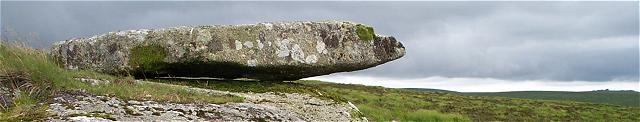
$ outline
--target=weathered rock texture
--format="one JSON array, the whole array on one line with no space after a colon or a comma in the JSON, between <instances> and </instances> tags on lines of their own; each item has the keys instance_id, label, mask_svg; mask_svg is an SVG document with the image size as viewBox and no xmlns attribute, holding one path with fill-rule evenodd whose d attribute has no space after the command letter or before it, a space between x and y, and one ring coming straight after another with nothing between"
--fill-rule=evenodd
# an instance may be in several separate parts
<instances>
[{"instance_id":1,"label":"weathered rock texture","mask_svg":"<svg viewBox=\"0 0 640 122\"><path fill-rule=\"evenodd\" d=\"M324 122L329 121L334 122L363 121L367 121L365 117L361 118L350 114L356 112L357 108L346 103L320 99L306 94L290 93L243 93L222 91L189 87L185 87L186 90L211 94L226 95L232 95L245 98L243 102L236 103L214 104L174 103L151 101L146 101L124 100L113 97L103 96L98 96L82 92L60 92L55 94L52 103L49 104L48 111L52 116L45 121L57 122L60 121L214 121L216 122L223 121L241 122L250 121L319 121ZM153 83L145 81L137 81L137 83Z\"/></svg>"},{"instance_id":2,"label":"weathered rock texture","mask_svg":"<svg viewBox=\"0 0 640 122\"><path fill-rule=\"evenodd\" d=\"M302 78L339 72L359 70L375 66L401 57L405 54L405 50L401 43L397 42L394 37L375 35L372 28L365 25L350 22L334 21L326 21L322 22L298 22L264 23L245 25L223 25L188 27L179 27L163 29L145 30L147 29L113 32L88 38L73 39L57 43L53 47L51 52L67 69L89 69L114 74L132 74L145 77L164 76L207 77L232 78L250 78L264 80L294 80Z\"/></svg>"}]
</instances>

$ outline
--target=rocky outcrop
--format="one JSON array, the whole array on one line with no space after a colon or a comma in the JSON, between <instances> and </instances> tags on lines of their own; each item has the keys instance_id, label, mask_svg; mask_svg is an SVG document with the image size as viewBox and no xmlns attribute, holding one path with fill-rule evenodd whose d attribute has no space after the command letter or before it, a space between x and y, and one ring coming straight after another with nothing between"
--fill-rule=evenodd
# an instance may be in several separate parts
<instances>
[{"instance_id":1,"label":"rocky outcrop","mask_svg":"<svg viewBox=\"0 0 640 122\"><path fill-rule=\"evenodd\" d=\"M72 39L57 43L52 47L51 54L68 69L87 69L114 74L133 74L139 77L174 76L193 77L248 78L263 80L294 80L302 78L340 72L360 70L379 65L401 57L405 54L405 49L394 37L377 35L373 32L372 28L362 24L338 21L326 21L322 22L286 22L264 23L245 25L223 25L188 27L180 27L148 30L144 29L114 32L87 38Z\"/></svg>"},{"instance_id":2,"label":"rocky outcrop","mask_svg":"<svg viewBox=\"0 0 640 122\"><path fill-rule=\"evenodd\" d=\"M262 121L367 121L366 119L351 115L357 108L352 107L345 103L328 100L319 99L306 94L288 93L244 93L221 91L189 87L185 89L211 94L221 94L238 96L246 99L242 102L236 103L214 104L174 103L147 101L125 100L113 97L105 96L98 96L82 92L60 92L54 95L52 103L50 103L47 111L52 115L45 121L155 121Z\"/></svg>"}]
</instances>

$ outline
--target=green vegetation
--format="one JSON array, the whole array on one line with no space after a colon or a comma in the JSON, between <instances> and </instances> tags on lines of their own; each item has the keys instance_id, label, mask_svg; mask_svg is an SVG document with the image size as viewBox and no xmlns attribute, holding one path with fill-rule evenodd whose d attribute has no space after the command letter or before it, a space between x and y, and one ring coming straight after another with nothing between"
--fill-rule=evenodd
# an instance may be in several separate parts
<instances>
[{"instance_id":1,"label":"green vegetation","mask_svg":"<svg viewBox=\"0 0 640 122\"><path fill-rule=\"evenodd\" d=\"M42 105L38 105L39 100L32 97L36 97L35 96L24 93L18 93L20 94L16 97L15 97L12 105L10 109L8 109L4 110L0 109L0 121L34 121L49 116L49 115L46 111L46 110L48 106Z\"/></svg>"},{"instance_id":2,"label":"green vegetation","mask_svg":"<svg viewBox=\"0 0 640 122\"><path fill-rule=\"evenodd\" d=\"M0 110L0 121L12 121L23 120L28 121L41 119L47 116L46 112L47 104L36 104L49 101L55 92L66 91L83 91L98 95L104 95L113 96L124 99L145 100L163 101L183 103L215 103L238 102L244 99L236 96L220 95L214 95L192 91L188 91L181 86L177 86L153 83L136 82L130 77L125 78L101 74L89 71L75 71L63 69L59 66L45 53L41 51L16 45L9 45L4 43L0 43L0 77L0 86L21 86L19 87L7 87L13 89L20 89L19 95L17 95L9 108ZM78 77L104 80L108 80L114 82L109 84L92 85L73 79Z\"/></svg>"},{"instance_id":3,"label":"green vegetation","mask_svg":"<svg viewBox=\"0 0 640 122\"><path fill-rule=\"evenodd\" d=\"M477 92L463 93L464 95L479 96L494 96L516 98L533 99L552 100L556 100L575 101L582 102L599 103L617 105L627 106L634 107L640 107L640 92L630 91L598 91L576 92L550 91L519 91L515 92Z\"/></svg>"},{"instance_id":4,"label":"green vegetation","mask_svg":"<svg viewBox=\"0 0 640 122\"><path fill-rule=\"evenodd\" d=\"M361 40L368 41L372 40L374 38L375 34L373 28L365 25L359 24L357 24L356 27L356 32L358 36Z\"/></svg>"},{"instance_id":5,"label":"green vegetation","mask_svg":"<svg viewBox=\"0 0 640 122\"><path fill-rule=\"evenodd\" d=\"M370 86L346 84L339 84L316 81L273 82L228 81L214 80L152 80L157 82L192 86L211 89L239 92L270 92L293 93L304 93L321 98L339 101L349 101L353 103L361 110L362 114L370 120L379 121L388 121L392 120L407 121L441 120L446 121L525 121L577 121L581 120L588 121L640 121L640 108L634 108L617 106L602 104L594 104L577 102L561 101L554 101L519 99L496 97L483 97L467 96L458 94L435 92L418 92L407 90Z\"/></svg>"},{"instance_id":6,"label":"green vegetation","mask_svg":"<svg viewBox=\"0 0 640 122\"><path fill-rule=\"evenodd\" d=\"M404 89L413 91L424 92L434 92L449 93L460 93L460 92L445 90L437 89L421 88L402 88Z\"/></svg>"},{"instance_id":7,"label":"green vegetation","mask_svg":"<svg viewBox=\"0 0 640 122\"><path fill-rule=\"evenodd\" d=\"M26 120L24 121L36 120L33 118L40 118L47 115L42 108L46 109L46 106L42 105L37 105L36 103L46 100L52 91L50 87L53 82L60 82L64 80L61 76L65 74L58 74L61 70L42 53L36 50L22 47L18 45L9 47L3 43L0 43L0 76L4 76L0 80L0 86L7 87L22 91L15 96L9 109L5 109L0 112L0 121L9 121ZM10 87L12 86L22 86L20 87Z\"/></svg>"},{"instance_id":8,"label":"green vegetation","mask_svg":"<svg viewBox=\"0 0 640 122\"><path fill-rule=\"evenodd\" d=\"M450 121L471 121L466 118L460 115L444 115L441 113L435 111L427 110L417 110L417 111L406 114L403 118L406 118L402 120L425 122L431 122Z\"/></svg>"},{"instance_id":9,"label":"green vegetation","mask_svg":"<svg viewBox=\"0 0 640 122\"><path fill-rule=\"evenodd\" d=\"M158 71L164 68L163 66L165 66L163 61L166 56L166 52L165 52L164 48L159 45L141 45L131 48L129 64L134 67L141 72L153 72Z\"/></svg>"},{"instance_id":10,"label":"green vegetation","mask_svg":"<svg viewBox=\"0 0 640 122\"><path fill-rule=\"evenodd\" d=\"M151 81L156 82L191 86L210 89L237 92L247 92L262 93L266 92L287 93L302 93L311 95L323 99L329 99L342 102L346 102L350 101L354 103L369 120L385 121L392 120L410 121L433 120L456 121L468 121L469 119L457 114L444 114L433 111L429 111L417 108L413 108L412 103L403 101L390 96L381 96L378 94L383 87L373 87L357 85L351 85L335 84L318 81L298 81L292 82L270 81L261 81L221 80L208 80L164 79L156 79ZM392 94L398 96L404 96L401 94Z\"/></svg>"},{"instance_id":11,"label":"green vegetation","mask_svg":"<svg viewBox=\"0 0 640 122\"><path fill-rule=\"evenodd\" d=\"M546 100L558 100L567 101L584 102L617 105L632 107L640 107L640 92L633 91L629 90L623 91L615 91L603 90L593 91L577 92L555 91L523 91L501 92L461 92L442 90L437 89L415 88L405 88L405 89L414 91L425 92L431 92L452 93L465 95L472 96L493 96L498 97L521 98L525 99Z\"/></svg>"},{"instance_id":12,"label":"green vegetation","mask_svg":"<svg viewBox=\"0 0 640 122\"><path fill-rule=\"evenodd\" d=\"M161 79L150 80L156 82L190 86L227 91L238 92L247 92L262 93L266 92L287 93L302 93L311 95L323 99L329 99L342 102L352 101L369 120L385 121L392 120L412 121L433 120L456 121L468 121L468 119L457 114L446 114L420 109L415 109L403 105L406 104L414 104L394 99L383 99L385 100L390 100L381 103L375 102L384 98L377 95L379 89L385 89L381 87L360 87L357 85L346 85L347 87L343 87L344 84L335 84L318 81L298 81L292 82L270 81L252 81L230 80L195 80L175 79L171 80ZM350 86L357 86L359 87L349 87Z\"/></svg>"}]
</instances>

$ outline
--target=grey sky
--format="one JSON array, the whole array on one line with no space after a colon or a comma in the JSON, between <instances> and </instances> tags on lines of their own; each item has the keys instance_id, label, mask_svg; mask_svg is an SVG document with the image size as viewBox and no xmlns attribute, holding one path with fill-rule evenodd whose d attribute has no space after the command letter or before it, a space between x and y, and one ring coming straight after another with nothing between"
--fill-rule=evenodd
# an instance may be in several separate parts
<instances>
[{"instance_id":1,"label":"grey sky","mask_svg":"<svg viewBox=\"0 0 640 122\"><path fill-rule=\"evenodd\" d=\"M76 37L86 37L111 31L146 28L157 28L187 25L244 24L273 21L346 20L364 23L374 26L378 34L393 35L407 47L407 55L398 60L374 68L342 75L387 77L388 78L419 78L436 76L451 77L475 77L513 80L596 81L639 81L639 12L638 2L472 2L13 2L1 1L1 23L4 28L9 28L24 35L35 34L29 43L34 47L46 49L54 42ZM3 36L13 35L3 32Z\"/></svg>"}]
</instances>

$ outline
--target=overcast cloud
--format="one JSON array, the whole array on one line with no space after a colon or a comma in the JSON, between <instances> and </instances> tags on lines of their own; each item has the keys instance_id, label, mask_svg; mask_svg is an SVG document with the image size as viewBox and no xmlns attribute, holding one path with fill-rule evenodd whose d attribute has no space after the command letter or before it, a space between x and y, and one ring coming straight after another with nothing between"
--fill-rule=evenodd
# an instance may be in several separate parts
<instances>
[{"instance_id":1,"label":"overcast cloud","mask_svg":"<svg viewBox=\"0 0 640 122\"><path fill-rule=\"evenodd\" d=\"M511 82L539 80L555 82L618 82L635 83L638 89L639 69L639 5L637 1L625 2L13 2L1 1L1 21L3 28L16 31L23 35L35 35L29 42L33 47L46 49L54 42L76 37L86 37L111 31L146 28L160 28L187 25L246 24L271 21L346 20L364 23L374 26L378 34L394 36L407 47L407 55L400 59L377 67L361 71L335 74L327 77L374 77L399 80L432 78L436 77L456 78L460 77L503 80ZM10 38L12 34L3 32L3 36Z\"/></svg>"}]
</instances>

